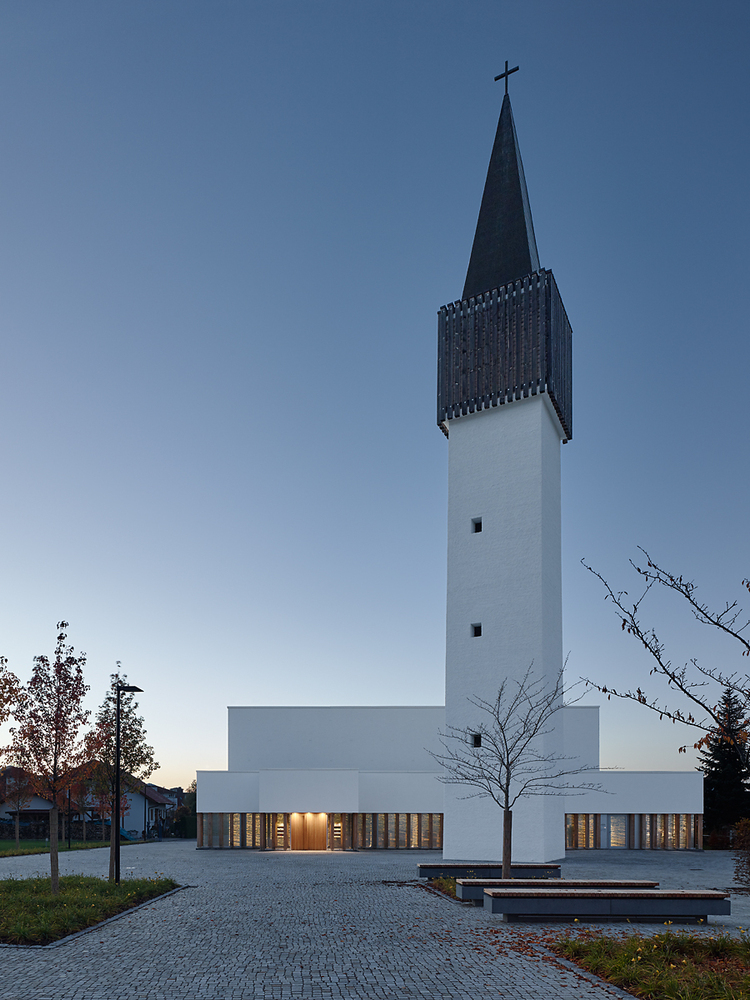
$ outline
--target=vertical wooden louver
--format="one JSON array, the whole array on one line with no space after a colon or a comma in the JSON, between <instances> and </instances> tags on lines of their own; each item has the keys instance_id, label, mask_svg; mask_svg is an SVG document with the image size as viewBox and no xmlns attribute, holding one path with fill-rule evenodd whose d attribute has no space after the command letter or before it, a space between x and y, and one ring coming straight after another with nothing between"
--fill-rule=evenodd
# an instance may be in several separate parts
<instances>
[{"instance_id":1,"label":"vertical wooden louver","mask_svg":"<svg viewBox=\"0 0 750 1000\"><path fill-rule=\"evenodd\" d=\"M548 394L562 426L566 441L572 439L572 332L552 271L542 269L525 277L471 298L442 307L438 314L438 423L447 434L447 420L543 392Z\"/></svg>"}]
</instances>

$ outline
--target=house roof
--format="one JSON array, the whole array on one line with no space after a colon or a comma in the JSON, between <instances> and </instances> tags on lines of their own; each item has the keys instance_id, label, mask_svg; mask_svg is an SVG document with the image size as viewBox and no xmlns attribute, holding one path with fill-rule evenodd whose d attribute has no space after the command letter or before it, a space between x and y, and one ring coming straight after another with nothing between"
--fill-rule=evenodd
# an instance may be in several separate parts
<instances>
[{"instance_id":1,"label":"house roof","mask_svg":"<svg viewBox=\"0 0 750 1000\"><path fill-rule=\"evenodd\" d=\"M167 805L172 806L174 803L154 787L139 780L133 790L144 795L147 800L157 805Z\"/></svg>"}]
</instances>

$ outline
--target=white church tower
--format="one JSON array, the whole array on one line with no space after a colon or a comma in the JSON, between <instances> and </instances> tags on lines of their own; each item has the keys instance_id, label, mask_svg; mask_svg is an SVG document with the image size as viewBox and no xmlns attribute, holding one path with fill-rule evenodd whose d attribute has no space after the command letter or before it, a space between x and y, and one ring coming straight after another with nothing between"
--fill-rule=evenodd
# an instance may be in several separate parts
<instances>
[{"instance_id":1,"label":"white church tower","mask_svg":"<svg viewBox=\"0 0 750 1000\"><path fill-rule=\"evenodd\" d=\"M524 175L507 87L506 62L505 93L483 195L463 296L439 311L438 424L449 439L448 558L446 668L446 726L469 730L487 716L471 704L472 696L493 701L504 678L521 678L532 663L535 677L553 684L562 664L560 444L572 438L571 330L552 272L540 267ZM467 786L445 785L443 857L458 860L498 860L502 854L502 812L491 799L463 798L475 791ZM522 798L513 810L513 861L542 862L565 856L563 797ZM546 739L547 752L562 752L562 721Z\"/></svg>"}]
</instances>

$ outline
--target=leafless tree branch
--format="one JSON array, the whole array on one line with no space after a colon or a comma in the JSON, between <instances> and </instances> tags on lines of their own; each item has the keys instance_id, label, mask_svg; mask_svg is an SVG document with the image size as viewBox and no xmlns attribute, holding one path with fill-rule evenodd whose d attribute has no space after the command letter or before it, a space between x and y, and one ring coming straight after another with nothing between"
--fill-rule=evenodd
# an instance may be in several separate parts
<instances>
[{"instance_id":1,"label":"leafless tree branch","mask_svg":"<svg viewBox=\"0 0 750 1000\"><path fill-rule=\"evenodd\" d=\"M444 770L440 780L447 784L465 785L475 789L464 798L489 797L504 811L503 877L510 877L511 839L511 816L513 807L520 798L541 795L561 795L601 789L599 785L589 782L573 782L569 779L595 769L584 766L575 766L575 759L543 751L541 741L551 730L551 719L563 706L563 666L552 683L534 677L533 662L519 681L503 681L493 702L474 696L468 700L482 714L474 727L449 727L439 735L444 752L431 754Z\"/></svg>"},{"instance_id":2,"label":"leafless tree branch","mask_svg":"<svg viewBox=\"0 0 750 1000\"><path fill-rule=\"evenodd\" d=\"M686 710L668 705L640 688L621 690L583 678L584 683L606 695L636 702L675 724L679 723L702 733L694 748L704 746L709 733L720 730L722 725L719 714L718 693L714 688L729 689L736 693L745 707L750 707L750 676L737 673L727 674L720 670L703 666L694 657L682 666L674 666L666 654L664 645L653 628L643 625L640 618L642 604L653 587L660 586L677 594L686 601L696 621L714 628L739 642L744 656L750 655L750 643L744 634L750 624L736 601L726 602L722 611L714 612L697 598L695 584L660 567L644 548L639 547L646 560L645 566L640 566L631 560L631 565L644 581L643 588L636 600L630 605L627 591L615 591L601 574L581 559L582 565L601 582L605 590L605 598L614 604L623 631L633 636L655 661L649 674L662 678L669 688L683 696L690 704ZM750 765L750 748L745 748L746 764ZM750 591L750 581L742 580L743 586ZM682 745L679 752L685 752L687 747Z\"/></svg>"}]
</instances>

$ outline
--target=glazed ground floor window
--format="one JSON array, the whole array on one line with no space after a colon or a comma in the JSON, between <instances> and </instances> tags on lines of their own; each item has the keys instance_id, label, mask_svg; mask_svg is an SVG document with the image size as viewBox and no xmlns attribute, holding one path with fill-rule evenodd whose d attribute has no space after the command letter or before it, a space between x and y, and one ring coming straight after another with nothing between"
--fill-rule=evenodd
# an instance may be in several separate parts
<instances>
[{"instance_id":1,"label":"glazed ground floor window","mask_svg":"<svg viewBox=\"0 0 750 1000\"><path fill-rule=\"evenodd\" d=\"M198 813L197 820L197 848L228 848L278 850L334 850L399 849L442 850L443 814L397 814L292 812L288 813Z\"/></svg>"},{"instance_id":2,"label":"glazed ground floor window","mask_svg":"<svg viewBox=\"0 0 750 1000\"><path fill-rule=\"evenodd\" d=\"M680 850L703 849L703 817L699 814L566 814L566 850L583 849L619 849Z\"/></svg>"}]
</instances>

